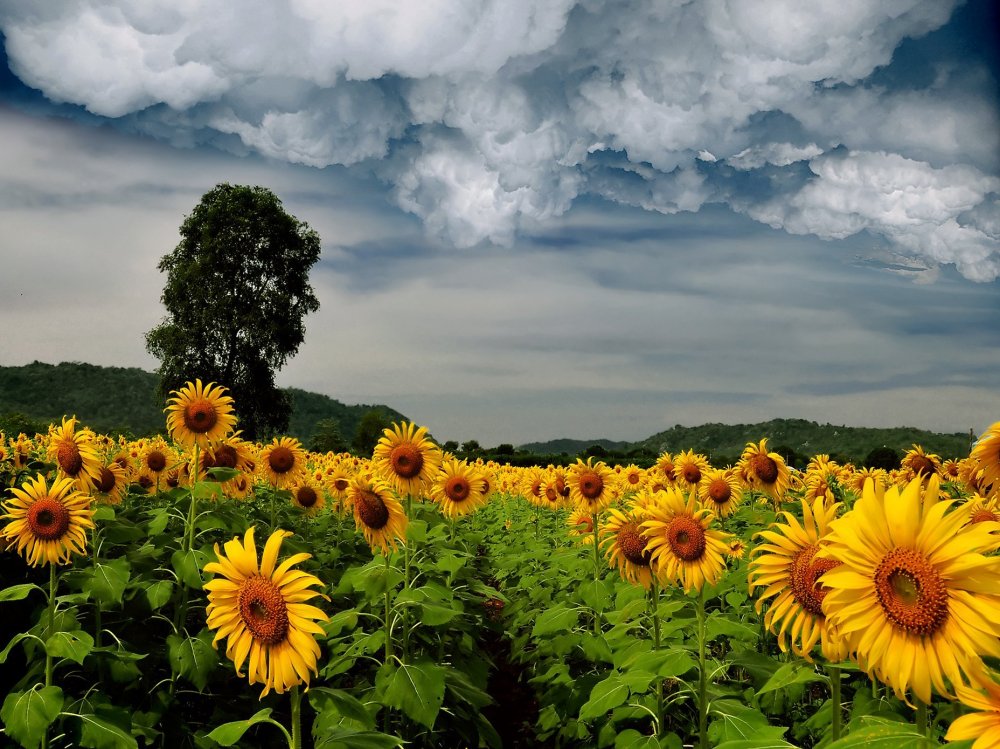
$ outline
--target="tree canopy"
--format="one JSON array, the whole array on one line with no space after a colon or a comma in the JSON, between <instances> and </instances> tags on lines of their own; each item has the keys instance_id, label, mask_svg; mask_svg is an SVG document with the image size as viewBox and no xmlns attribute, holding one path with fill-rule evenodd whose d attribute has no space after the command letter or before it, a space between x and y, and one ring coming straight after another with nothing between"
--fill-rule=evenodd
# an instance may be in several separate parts
<instances>
[{"instance_id":1,"label":"tree canopy","mask_svg":"<svg viewBox=\"0 0 1000 749\"><path fill-rule=\"evenodd\" d=\"M181 240L175 249L161 259L158 267L168 278L161 298L168 316L145 336L148 351L160 360L160 390L165 394L196 378L226 386L235 400L240 428L248 439L287 429L290 410L289 398L275 386L274 375L298 349L305 336L304 316L320 307L307 278L320 253L320 236L303 222L286 212L277 196L265 187L220 184L205 194L180 228Z\"/></svg>"}]
</instances>

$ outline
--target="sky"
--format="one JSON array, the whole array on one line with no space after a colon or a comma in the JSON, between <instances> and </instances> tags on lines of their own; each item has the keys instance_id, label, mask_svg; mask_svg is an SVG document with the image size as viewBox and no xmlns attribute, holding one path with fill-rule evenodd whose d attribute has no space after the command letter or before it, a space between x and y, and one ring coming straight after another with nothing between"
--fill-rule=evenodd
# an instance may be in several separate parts
<instances>
[{"instance_id":1,"label":"sky","mask_svg":"<svg viewBox=\"0 0 1000 749\"><path fill-rule=\"evenodd\" d=\"M823 423L981 432L1000 417L1000 20L992 2L941 0L697 0L430 0L420 3L295 0L180 0L176 3L7 0L0 16L0 365L69 361L156 369L143 335L164 317L158 260L177 246L179 226L204 193L220 182L266 186L322 237L322 254L310 277L322 309L306 318L306 340L276 380L352 403L388 403L444 440L521 443L563 437L639 440L673 426L805 418Z\"/></svg>"}]
</instances>

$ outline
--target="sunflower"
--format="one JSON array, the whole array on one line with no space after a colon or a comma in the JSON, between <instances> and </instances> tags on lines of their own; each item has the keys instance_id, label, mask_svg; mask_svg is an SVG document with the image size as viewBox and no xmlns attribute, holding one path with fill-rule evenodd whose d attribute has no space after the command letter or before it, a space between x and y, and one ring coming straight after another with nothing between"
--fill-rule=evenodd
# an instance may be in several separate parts
<instances>
[{"instance_id":1,"label":"sunflower","mask_svg":"<svg viewBox=\"0 0 1000 749\"><path fill-rule=\"evenodd\" d=\"M600 529L602 537L601 546L605 547L605 555L611 564L616 567L624 580L648 589L652 585L651 553L646 550L648 539L642 535L641 524L645 517L642 511L633 509L625 512L612 508L608 512L609 518Z\"/></svg>"},{"instance_id":2,"label":"sunflower","mask_svg":"<svg viewBox=\"0 0 1000 749\"><path fill-rule=\"evenodd\" d=\"M146 471L158 479L164 474L167 469L173 467L177 462L177 456L160 437L148 443L143 450L140 457L140 470Z\"/></svg>"},{"instance_id":3,"label":"sunflower","mask_svg":"<svg viewBox=\"0 0 1000 749\"><path fill-rule=\"evenodd\" d=\"M961 465L958 460L950 459L943 461L941 466L940 473L942 480L946 481L957 482L960 478L960 469Z\"/></svg>"},{"instance_id":4,"label":"sunflower","mask_svg":"<svg viewBox=\"0 0 1000 749\"><path fill-rule=\"evenodd\" d=\"M708 527L715 516L709 509L697 508L694 493L686 500L679 490L673 489L657 494L657 502L646 509L648 520L641 523L643 535L650 541L646 548L650 551L653 570L663 582L678 582L685 591L700 590L705 583L715 584L723 573L731 535Z\"/></svg>"},{"instance_id":5,"label":"sunflower","mask_svg":"<svg viewBox=\"0 0 1000 749\"><path fill-rule=\"evenodd\" d=\"M749 589L752 594L756 588L765 588L754 606L759 614L765 602L770 601L764 620L765 627L777 636L780 649L787 653L786 635L790 635L792 652L811 661L811 654L818 641L823 657L830 662L840 662L848 654L842 642L833 634L822 611L822 602L828 591L820 580L822 574L842 564L834 559L817 557L820 546L841 506L835 503L827 505L821 496L811 501L801 500L802 522L789 512L781 512L786 523L772 523L772 529L758 533L766 542L754 548L749 575Z\"/></svg>"},{"instance_id":6,"label":"sunflower","mask_svg":"<svg viewBox=\"0 0 1000 749\"><path fill-rule=\"evenodd\" d=\"M675 484L676 479L675 474L675 464L673 456L668 452L664 452L658 457L654 468L659 472L665 483L664 489Z\"/></svg>"},{"instance_id":7,"label":"sunflower","mask_svg":"<svg viewBox=\"0 0 1000 749\"><path fill-rule=\"evenodd\" d=\"M732 472L724 469L712 469L706 473L698 488L699 498L703 506L707 507L720 517L728 517L736 511L742 500L742 490Z\"/></svg>"},{"instance_id":8,"label":"sunflower","mask_svg":"<svg viewBox=\"0 0 1000 749\"><path fill-rule=\"evenodd\" d=\"M571 536L577 537L578 540L585 545L593 544L594 540L594 525L593 514L583 509L575 509L569 515L566 522Z\"/></svg>"},{"instance_id":9,"label":"sunflower","mask_svg":"<svg viewBox=\"0 0 1000 749\"><path fill-rule=\"evenodd\" d=\"M240 500L246 499L252 491L253 487L253 482L251 477L246 474L241 474L222 484L222 490L224 495L230 498Z\"/></svg>"},{"instance_id":10,"label":"sunflower","mask_svg":"<svg viewBox=\"0 0 1000 749\"><path fill-rule=\"evenodd\" d=\"M444 515L453 518L471 513L485 503L485 484L479 473L465 461L452 458L444 461L438 474L431 484L430 491L431 498L439 504Z\"/></svg>"},{"instance_id":11,"label":"sunflower","mask_svg":"<svg viewBox=\"0 0 1000 749\"><path fill-rule=\"evenodd\" d=\"M227 389L212 382L204 387L198 378L194 383L188 382L179 390L171 391L174 396L168 399L166 424L172 439L190 450L196 444L204 449L227 436L235 428L236 417L233 411L233 399L225 393Z\"/></svg>"},{"instance_id":12,"label":"sunflower","mask_svg":"<svg viewBox=\"0 0 1000 749\"><path fill-rule=\"evenodd\" d=\"M570 488L570 499L575 505L592 513L599 513L611 503L613 496L611 491L614 474L604 462L593 463L593 458L589 457L585 463L580 459L568 469L567 482Z\"/></svg>"},{"instance_id":13,"label":"sunflower","mask_svg":"<svg viewBox=\"0 0 1000 749\"><path fill-rule=\"evenodd\" d=\"M92 499L77 490L73 478L56 478L49 488L42 473L34 479L30 479L18 488L11 488L14 498L2 504L7 513L1 517L10 521L3 529L3 537L9 541L31 566L41 564L68 564L73 553L86 554L86 529L94 528Z\"/></svg>"},{"instance_id":14,"label":"sunflower","mask_svg":"<svg viewBox=\"0 0 1000 749\"><path fill-rule=\"evenodd\" d=\"M621 473L619 478L623 491L628 492L637 492L642 488L645 478L645 471L634 464L628 464Z\"/></svg>"},{"instance_id":15,"label":"sunflower","mask_svg":"<svg viewBox=\"0 0 1000 749\"><path fill-rule=\"evenodd\" d=\"M439 469L442 459L442 452L427 436L428 431L426 427L420 427L405 421L386 429L373 450L372 464L374 469L382 473L391 486L401 495L420 496L424 488L432 482Z\"/></svg>"},{"instance_id":16,"label":"sunflower","mask_svg":"<svg viewBox=\"0 0 1000 749\"><path fill-rule=\"evenodd\" d=\"M288 487L298 482L304 474L306 469L306 454L298 439L289 437L273 438L272 443L263 448L260 453L260 469L262 478L272 486L279 489Z\"/></svg>"},{"instance_id":17,"label":"sunflower","mask_svg":"<svg viewBox=\"0 0 1000 749\"><path fill-rule=\"evenodd\" d=\"M902 468L907 470L910 478L922 476L926 479L933 475L940 473L941 464L941 460L939 456L935 454L925 452L921 446L914 444L911 450L907 450L901 462Z\"/></svg>"},{"instance_id":18,"label":"sunflower","mask_svg":"<svg viewBox=\"0 0 1000 749\"><path fill-rule=\"evenodd\" d=\"M975 739L971 749L1000 749L1000 686L991 679L982 684L985 694L975 690L960 686L956 689L957 697L961 702L977 711L957 718L951 724L944 738L947 742Z\"/></svg>"},{"instance_id":19,"label":"sunflower","mask_svg":"<svg viewBox=\"0 0 1000 749\"><path fill-rule=\"evenodd\" d=\"M531 467L522 474L521 481L522 487L521 491L531 504L538 506L545 506L546 502L542 495L542 486L545 481L545 473L541 468L535 467Z\"/></svg>"},{"instance_id":20,"label":"sunflower","mask_svg":"<svg viewBox=\"0 0 1000 749\"><path fill-rule=\"evenodd\" d=\"M680 452L674 459L674 473L678 487L687 492L690 491L699 485L704 475L710 467L707 458L703 455L696 453L692 450Z\"/></svg>"},{"instance_id":21,"label":"sunflower","mask_svg":"<svg viewBox=\"0 0 1000 749\"><path fill-rule=\"evenodd\" d=\"M783 458L777 452L767 452L767 438L756 444L752 442L747 443L741 457L740 463L744 466L749 486L755 489L766 493L776 500L780 500L788 489L790 481L790 472Z\"/></svg>"},{"instance_id":22,"label":"sunflower","mask_svg":"<svg viewBox=\"0 0 1000 749\"><path fill-rule=\"evenodd\" d=\"M278 529L267 539L259 567L253 527L246 531L243 544L235 537L225 544L225 556L215 544L216 561L205 564L204 571L218 575L203 586L208 592L207 627L216 630L213 646L226 637L226 655L233 661L238 676L249 655L249 684L263 683L262 699L272 689L280 694L301 683L309 684L311 673L318 673L317 660L321 651L314 637L325 633L316 620L328 621L328 616L323 611L306 602L319 596L329 600L327 596L309 588L323 584L316 576L292 567L312 557L305 553L295 554L276 566L281 544L291 533Z\"/></svg>"},{"instance_id":23,"label":"sunflower","mask_svg":"<svg viewBox=\"0 0 1000 749\"><path fill-rule=\"evenodd\" d=\"M337 465L330 473L326 475L325 482L327 488L330 494L336 502L336 509L341 512L351 509L347 502L348 490L353 473L342 465Z\"/></svg>"},{"instance_id":24,"label":"sunflower","mask_svg":"<svg viewBox=\"0 0 1000 749\"><path fill-rule=\"evenodd\" d=\"M127 491L128 480L124 470L118 463L112 462L105 466L101 466L100 476L94 481L92 494L99 500L106 502L112 505L117 505L121 503L123 494Z\"/></svg>"},{"instance_id":25,"label":"sunflower","mask_svg":"<svg viewBox=\"0 0 1000 749\"><path fill-rule=\"evenodd\" d=\"M70 478L81 491L89 491L94 481L100 474L101 460L93 444L94 434L88 429L75 430L77 420L73 418L68 419L64 417L60 427L50 426L49 436L48 457L56 463L59 476Z\"/></svg>"},{"instance_id":26,"label":"sunflower","mask_svg":"<svg viewBox=\"0 0 1000 749\"><path fill-rule=\"evenodd\" d=\"M746 553L746 547L743 541L739 538L735 538L730 541L727 556L733 560L742 560Z\"/></svg>"},{"instance_id":27,"label":"sunflower","mask_svg":"<svg viewBox=\"0 0 1000 749\"><path fill-rule=\"evenodd\" d=\"M974 468L970 473L980 487L991 487L994 494L1000 487L1000 422L996 422L989 427L978 439L971 451L969 457L969 462L973 464Z\"/></svg>"},{"instance_id":28,"label":"sunflower","mask_svg":"<svg viewBox=\"0 0 1000 749\"><path fill-rule=\"evenodd\" d=\"M539 496L542 501L541 505L554 510L559 508L562 504L564 500L563 491L567 489L564 477L560 483L559 478L554 471L550 470L544 474L539 488Z\"/></svg>"},{"instance_id":29,"label":"sunflower","mask_svg":"<svg viewBox=\"0 0 1000 749\"><path fill-rule=\"evenodd\" d=\"M351 479L348 491L348 500L352 508L357 528L362 531L373 551L377 547L387 554L390 548L395 549L400 541L405 542L408 520L402 505L384 480L370 475L358 475Z\"/></svg>"},{"instance_id":30,"label":"sunflower","mask_svg":"<svg viewBox=\"0 0 1000 749\"><path fill-rule=\"evenodd\" d=\"M998 502L997 497L985 498L977 494L970 498L965 505L965 509L969 523L990 522L1000 522L1000 509L998 509Z\"/></svg>"},{"instance_id":31,"label":"sunflower","mask_svg":"<svg viewBox=\"0 0 1000 749\"><path fill-rule=\"evenodd\" d=\"M306 514L311 516L317 514L325 507L326 501L325 495L318 485L312 481L308 480L302 480L290 487L292 503Z\"/></svg>"},{"instance_id":32,"label":"sunflower","mask_svg":"<svg viewBox=\"0 0 1000 749\"><path fill-rule=\"evenodd\" d=\"M952 501L939 501L939 478L933 475L924 491L919 477L901 489L895 486L880 494L870 482L851 512L832 523L821 556L844 563L824 575L823 584L829 589L822 603L822 611L848 643L863 668L891 686L902 700L909 687L923 703L930 703L932 690L950 696L945 678L953 690L983 672L982 656L1000 657L1000 595L994 593L1000 574L1000 558L984 556L1000 547L1000 539L992 533L1000 527L991 521L967 525L967 513L955 509Z\"/></svg>"},{"instance_id":33,"label":"sunflower","mask_svg":"<svg viewBox=\"0 0 1000 749\"><path fill-rule=\"evenodd\" d=\"M209 452L211 467L232 469L245 473L252 473L256 465L253 446L239 437L240 432L236 432L213 445Z\"/></svg>"}]
</instances>

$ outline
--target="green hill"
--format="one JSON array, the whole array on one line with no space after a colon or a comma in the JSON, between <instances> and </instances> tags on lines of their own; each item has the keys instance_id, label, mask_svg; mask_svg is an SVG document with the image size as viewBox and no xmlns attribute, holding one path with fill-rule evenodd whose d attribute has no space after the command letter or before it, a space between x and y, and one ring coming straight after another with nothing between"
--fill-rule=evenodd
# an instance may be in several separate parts
<instances>
[{"instance_id":1,"label":"green hill","mask_svg":"<svg viewBox=\"0 0 1000 749\"><path fill-rule=\"evenodd\" d=\"M36 362L24 366L0 368L0 415L21 414L37 425L57 424L63 416L74 416L93 429L104 432L125 431L140 436L159 432L165 429L164 403L157 393L158 378L156 374L135 368L104 367L77 362L54 365ZM319 421L329 419L337 421L341 437L350 442L363 416L370 410L380 409L390 422L407 418L395 410L383 405L346 405L325 395L289 388L292 405L288 434L308 443Z\"/></svg>"},{"instance_id":2,"label":"green hill","mask_svg":"<svg viewBox=\"0 0 1000 749\"><path fill-rule=\"evenodd\" d=\"M571 455L582 453L594 445L598 445L609 451L625 452L633 448L635 444L625 441L616 441L604 439L583 440L564 438L541 442L533 442L520 445L518 449L535 454L559 454L564 453Z\"/></svg>"}]
</instances>

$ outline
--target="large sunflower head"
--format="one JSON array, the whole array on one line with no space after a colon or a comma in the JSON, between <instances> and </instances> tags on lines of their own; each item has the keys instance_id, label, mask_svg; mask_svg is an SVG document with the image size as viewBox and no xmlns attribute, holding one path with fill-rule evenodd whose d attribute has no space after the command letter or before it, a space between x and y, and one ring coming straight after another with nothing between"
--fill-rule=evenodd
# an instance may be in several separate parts
<instances>
[{"instance_id":1,"label":"large sunflower head","mask_svg":"<svg viewBox=\"0 0 1000 749\"><path fill-rule=\"evenodd\" d=\"M650 541L647 548L650 552L653 571L662 582L680 584L686 592L700 590L705 583L713 584L719 580L725 569L731 535L710 527L714 516L709 509L697 507L693 492L687 501L678 489L656 493L656 502L646 508L647 519L641 523L643 535Z\"/></svg>"},{"instance_id":2,"label":"large sunflower head","mask_svg":"<svg viewBox=\"0 0 1000 749\"><path fill-rule=\"evenodd\" d=\"M433 500L438 503L442 511L447 517L452 518L469 514L485 503L485 483L479 472L463 460L452 458L444 461L438 474L433 481L430 488L430 494Z\"/></svg>"},{"instance_id":3,"label":"large sunflower head","mask_svg":"<svg viewBox=\"0 0 1000 749\"><path fill-rule=\"evenodd\" d=\"M292 503L307 515L312 516L317 514L326 506L326 497L320 485L308 479L303 479L290 487L291 499Z\"/></svg>"},{"instance_id":4,"label":"large sunflower head","mask_svg":"<svg viewBox=\"0 0 1000 749\"><path fill-rule=\"evenodd\" d=\"M790 482L790 472L781 454L767 451L767 438L757 443L747 443L740 460L749 484L754 489L765 492L775 499L781 499L788 489Z\"/></svg>"},{"instance_id":5,"label":"large sunflower head","mask_svg":"<svg viewBox=\"0 0 1000 749\"><path fill-rule=\"evenodd\" d=\"M441 451L427 435L428 431L426 427L417 427L414 423L404 422L385 429L373 452L372 465L400 495L420 496L426 486L430 485L438 471L443 457Z\"/></svg>"},{"instance_id":6,"label":"large sunflower head","mask_svg":"<svg viewBox=\"0 0 1000 749\"><path fill-rule=\"evenodd\" d=\"M88 429L76 430L77 419L63 417L60 427L50 426L49 437L48 456L56 465L60 477L67 477L74 481L76 487L83 491L89 491L100 472L101 460L94 445L94 433Z\"/></svg>"},{"instance_id":7,"label":"large sunflower head","mask_svg":"<svg viewBox=\"0 0 1000 749\"><path fill-rule=\"evenodd\" d=\"M249 657L249 684L263 683L262 699L272 689L280 694L299 684L308 685L312 674L316 674L320 649L314 636L323 634L323 629L315 622L329 620L325 612L306 602L319 596L329 598L311 587L324 585L317 577L294 567L312 556L306 553L294 554L279 565L277 561L283 539L293 534L277 529L267 539L259 565L252 527L247 530L242 545L237 537L225 544L225 555L215 546L217 561L208 563L204 569L216 576L203 586L208 591L207 626L216 631L213 645L226 637L226 655L234 662L237 676Z\"/></svg>"},{"instance_id":8,"label":"large sunflower head","mask_svg":"<svg viewBox=\"0 0 1000 749\"><path fill-rule=\"evenodd\" d=\"M672 486L676 480L675 473L675 461L673 455L668 452L664 452L658 456L655 466L655 468L659 473L666 486Z\"/></svg>"},{"instance_id":9,"label":"large sunflower head","mask_svg":"<svg viewBox=\"0 0 1000 749\"><path fill-rule=\"evenodd\" d=\"M614 499L612 488L614 473L606 464L600 461L595 462L591 456L585 462L579 459L568 471L567 482L570 488L570 499L578 507L592 513L598 513L605 509Z\"/></svg>"},{"instance_id":10,"label":"large sunflower head","mask_svg":"<svg viewBox=\"0 0 1000 749\"><path fill-rule=\"evenodd\" d=\"M298 439L290 437L273 438L271 443L263 448L260 453L258 467L262 479L275 488L286 488L296 483L306 474L306 453Z\"/></svg>"},{"instance_id":11,"label":"large sunflower head","mask_svg":"<svg viewBox=\"0 0 1000 749\"><path fill-rule=\"evenodd\" d=\"M699 485L710 467L707 459L704 455L696 453L691 449L677 454L674 459L674 473L678 486L686 492L690 492Z\"/></svg>"},{"instance_id":12,"label":"large sunflower head","mask_svg":"<svg viewBox=\"0 0 1000 749\"><path fill-rule=\"evenodd\" d=\"M7 513L1 518L9 520L2 532L5 539L12 544L31 566L42 564L67 564L73 554L86 554L86 529L94 527L92 499L76 490L73 478L58 478L49 487L43 474L38 474L35 479L30 479L19 488L11 488L13 498L2 504Z\"/></svg>"},{"instance_id":13,"label":"large sunflower head","mask_svg":"<svg viewBox=\"0 0 1000 749\"><path fill-rule=\"evenodd\" d=\"M624 493L634 493L640 491L644 485L646 476L646 472L641 468L634 464L630 464L624 468L619 477L619 479Z\"/></svg>"},{"instance_id":14,"label":"large sunflower head","mask_svg":"<svg viewBox=\"0 0 1000 749\"><path fill-rule=\"evenodd\" d=\"M235 428L236 417L233 411L233 399L225 394L226 389L213 383L204 386L199 378L194 383L188 382L179 390L172 391L172 397L168 399L166 424L172 439L187 448L192 448L195 444L204 449L227 436Z\"/></svg>"},{"instance_id":15,"label":"large sunflower head","mask_svg":"<svg viewBox=\"0 0 1000 749\"><path fill-rule=\"evenodd\" d=\"M366 474L360 474L352 478L348 490L348 501L352 508L357 528L361 530L373 551L377 548L387 555L390 548L395 549L400 542L405 543L408 519L402 505L386 482L378 477Z\"/></svg>"},{"instance_id":16,"label":"large sunflower head","mask_svg":"<svg viewBox=\"0 0 1000 749\"><path fill-rule=\"evenodd\" d=\"M970 468L959 472L965 474L967 483L975 489L985 491L988 487L993 495L1000 492L1000 422L996 422L989 427L978 439L970 453L969 458Z\"/></svg>"},{"instance_id":17,"label":"large sunflower head","mask_svg":"<svg viewBox=\"0 0 1000 749\"><path fill-rule=\"evenodd\" d=\"M543 485L546 479L544 471L538 467L530 467L521 474L521 491L530 503L537 506L545 506L546 502L543 496Z\"/></svg>"},{"instance_id":18,"label":"large sunflower head","mask_svg":"<svg viewBox=\"0 0 1000 749\"><path fill-rule=\"evenodd\" d=\"M932 690L948 696L983 670L982 656L1000 657L1000 558L985 555L1000 547L997 522L967 523L967 515L951 501L940 501L938 476L932 476L925 490L919 477L900 489L896 485L881 493L869 482L851 512L831 523L821 556L844 563L824 574L823 583L828 589L821 611L847 641L862 667L891 686L902 700L910 689L922 702L930 703Z\"/></svg>"},{"instance_id":19,"label":"large sunflower head","mask_svg":"<svg viewBox=\"0 0 1000 749\"><path fill-rule=\"evenodd\" d=\"M921 446L914 444L911 449L906 452L901 462L902 468L906 470L909 478L921 476L925 479L940 473L941 463L940 456L932 453L925 452Z\"/></svg>"},{"instance_id":20,"label":"large sunflower head","mask_svg":"<svg viewBox=\"0 0 1000 749\"><path fill-rule=\"evenodd\" d=\"M121 504L122 497L127 490L128 478L125 471L118 463L112 462L101 466L100 475L94 480L92 494L95 498L113 505Z\"/></svg>"},{"instance_id":21,"label":"large sunflower head","mask_svg":"<svg viewBox=\"0 0 1000 749\"><path fill-rule=\"evenodd\" d=\"M215 443L209 452L211 467L232 469L245 473L252 473L257 463L253 446L238 436L241 432L237 432Z\"/></svg>"},{"instance_id":22,"label":"large sunflower head","mask_svg":"<svg viewBox=\"0 0 1000 749\"><path fill-rule=\"evenodd\" d=\"M822 497L811 502L802 499L802 522L789 512L782 512L785 523L774 523L771 529L757 534L766 541L754 549L749 574L749 589L752 594L756 588L764 588L756 603L758 614L766 601L771 600L763 624L777 636L780 649L787 652L787 636L791 635L791 647L794 653L809 660L818 641L823 655L829 662L841 662L848 654L842 642L828 626L822 611L822 603L827 591L820 579L824 573L840 565L838 560L817 556L821 543L838 511L840 504L826 505Z\"/></svg>"},{"instance_id":23,"label":"large sunflower head","mask_svg":"<svg viewBox=\"0 0 1000 749\"><path fill-rule=\"evenodd\" d=\"M624 580L648 589L652 585L651 554L646 548L650 541L642 533L641 524L646 517L641 509L633 509L623 512L615 508L611 508L605 523L601 527L601 545L605 547L605 554L610 564L616 567Z\"/></svg>"},{"instance_id":24,"label":"large sunflower head","mask_svg":"<svg viewBox=\"0 0 1000 749\"><path fill-rule=\"evenodd\" d=\"M719 469L711 469L705 475L698 488L699 498L703 506L707 507L720 517L729 517L737 510L742 500L742 489L731 470Z\"/></svg>"},{"instance_id":25,"label":"large sunflower head","mask_svg":"<svg viewBox=\"0 0 1000 749\"><path fill-rule=\"evenodd\" d=\"M145 445L140 457L140 470L146 471L155 476L161 476L170 468L175 467L178 461L177 456L162 438L156 438Z\"/></svg>"}]
</instances>

